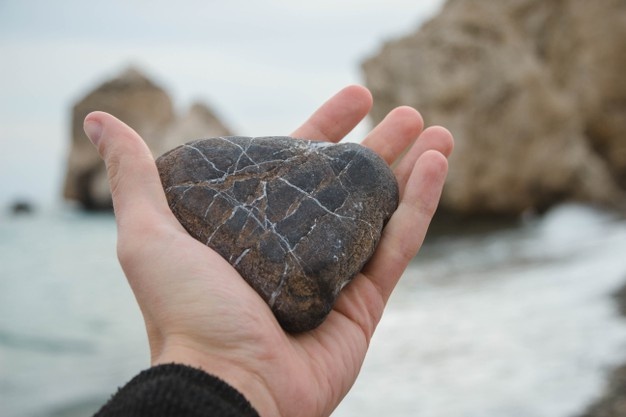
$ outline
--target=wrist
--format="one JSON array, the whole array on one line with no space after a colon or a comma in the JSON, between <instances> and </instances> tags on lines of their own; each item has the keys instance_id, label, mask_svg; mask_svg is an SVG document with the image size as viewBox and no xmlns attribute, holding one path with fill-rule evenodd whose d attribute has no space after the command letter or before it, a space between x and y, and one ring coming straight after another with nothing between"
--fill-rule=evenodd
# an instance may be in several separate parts
<instances>
[{"instance_id":1,"label":"wrist","mask_svg":"<svg viewBox=\"0 0 626 417\"><path fill-rule=\"evenodd\" d=\"M222 380L235 389L245 397L255 409L261 417L280 417L278 406L267 383L258 373L248 369L244 364L221 355L208 353L180 344L166 346L161 353L152 356L151 365L154 366L174 363L199 369Z\"/></svg>"}]
</instances>

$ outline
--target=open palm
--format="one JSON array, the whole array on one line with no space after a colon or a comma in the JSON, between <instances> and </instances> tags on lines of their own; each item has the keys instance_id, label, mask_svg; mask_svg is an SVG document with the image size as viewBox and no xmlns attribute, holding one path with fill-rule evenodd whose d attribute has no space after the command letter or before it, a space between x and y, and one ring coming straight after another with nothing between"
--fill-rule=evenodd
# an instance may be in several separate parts
<instances>
[{"instance_id":1,"label":"open palm","mask_svg":"<svg viewBox=\"0 0 626 417\"><path fill-rule=\"evenodd\" d=\"M293 336L281 329L268 306L225 260L212 250L189 236L169 210L153 158L144 142L132 129L107 113L95 112L86 117L85 130L96 145L107 166L118 227L118 256L144 316L148 333L153 365L174 362L198 367L221 378L242 392L262 416L328 416L354 383L365 356L370 340L390 294L408 263L418 251L438 202L447 170L446 158L452 150L452 137L444 128L435 127L424 130L422 119L416 111L405 106L392 111L362 142L393 165L400 190L400 204L386 226L376 252L366 266L340 294L333 310L319 328ZM371 95L364 87L352 86L341 90L310 117L292 136L315 140L338 142L365 117L372 105Z\"/></svg>"}]
</instances>

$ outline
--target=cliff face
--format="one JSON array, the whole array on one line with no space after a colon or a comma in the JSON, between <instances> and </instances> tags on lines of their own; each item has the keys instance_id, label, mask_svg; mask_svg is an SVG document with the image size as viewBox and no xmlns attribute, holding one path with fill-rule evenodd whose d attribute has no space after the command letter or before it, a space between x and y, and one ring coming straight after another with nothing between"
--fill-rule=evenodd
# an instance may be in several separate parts
<instances>
[{"instance_id":1,"label":"cliff face","mask_svg":"<svg viewBox=\"0 0 626 417\"><path fill-rule=\"evenodd\" d=\"M141 135L155 156L186 141L203 137L230 135L230 131L212 113L207 107L201 104L194 104L187 115L178 118L173 109L172 101L166 92L138 71L132 68L125 71L117 77L104 83L89 93L73 106L72 123L72 136L64 189L64 197L69 200L76 200L85 208L91 210L112 209L111 197L104 165L83 131L83 119L92 111L99 110L111 113L129 125Z\"/></svg>"},{"instance_id":2,"label":"cliff face","mask_svg":"<svg viewBox=\"0 0 626 417\"><path fill-rule=\"evenodd\" d=\"M622 74L626 58L626 8L623 1L587 2L576 0L541 1L537 0L504 0L496 2L477 0L449 0L440 14L410 36L386 43L379 53L362 64L366 81L375 98L373 121L379 122L392 107L405 104L416 107L423 115L427 124L441 124L453 131L457 146L451 159L449 179L442 199L442 207L454 213L519 215L523 212L541 210L565 199L613 205L622 203L626 186L626 81Z\"/></svg>"}]
</instances>

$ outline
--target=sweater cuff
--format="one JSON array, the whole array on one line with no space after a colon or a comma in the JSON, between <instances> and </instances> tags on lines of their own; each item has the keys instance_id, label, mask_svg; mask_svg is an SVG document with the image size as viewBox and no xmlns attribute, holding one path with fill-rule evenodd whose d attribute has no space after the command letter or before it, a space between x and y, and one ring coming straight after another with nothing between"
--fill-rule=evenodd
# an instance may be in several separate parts
<instances>
[{"instance_id":1,"label":"sweater cuff","mask_svg":"<svg viewBox=\"0 0 626 417\"><path fill-rule=\"evenodd\" d=\"M121 387L94 417L189 416L259 417L257 412L242 394L222 380L199 369L184 365L174 364L167 364L153 367L140 373L122 388Z\"/></svg>"}]
</instances>

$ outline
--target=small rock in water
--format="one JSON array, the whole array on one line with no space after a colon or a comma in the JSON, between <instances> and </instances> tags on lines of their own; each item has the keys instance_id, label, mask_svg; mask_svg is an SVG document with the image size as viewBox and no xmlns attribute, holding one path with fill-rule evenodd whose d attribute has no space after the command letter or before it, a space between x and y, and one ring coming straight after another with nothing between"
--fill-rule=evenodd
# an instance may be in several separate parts
<instances>
[{"instance_id":1,"label":"small rock in water","mask_svg":"<svg viewBox=\"0 0 626 417\"><path fill-rule=\"evenodd\" d=\"M361 269L374 252L385 224L398 205L399 193L395 177L385 162L371 150L355 143L337 144L316 142L284 137L220 137L189 142L166 153L156 160L161 179L170 207L188 233L223 256L260 295L270 307L282 327L289 332L307 331L319 325L329 313L340 291Z\"/></svg>"},{"instance_id":2,"label":"small rock in water","mask_svg":"<svg viewBox=\"0 0 626 417\"><path fill-rule=\"evenodd\" d=\"M35 210L33 204L25 200L17 200L10 206L11 214L16 215L33 214L34 210Z\"/></svg>"}]
</instances>

